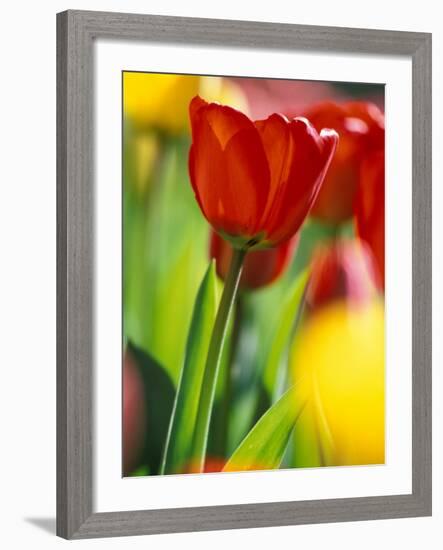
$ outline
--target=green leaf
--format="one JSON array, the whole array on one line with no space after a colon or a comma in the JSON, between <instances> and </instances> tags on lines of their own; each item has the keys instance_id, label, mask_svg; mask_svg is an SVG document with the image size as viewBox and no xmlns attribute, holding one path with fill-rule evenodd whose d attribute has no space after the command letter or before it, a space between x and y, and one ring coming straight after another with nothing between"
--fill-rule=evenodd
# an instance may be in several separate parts
<instances>
[{"instance_id":1,"label":"green leaf","mask_svg":"<svg viewBox=\"0 0 443 550\"><path fill-rule=\"evenodd\" d=\"M147 411L147 438L146 438L144 455L147 467L152 475L158 474L163 450L168 428L168 423L172 410L174 399L174 386L168 374L164 368L147 353L129 342L128 349L139 367L143 380L145 390Z\"/></svg>"},{"instance_id":2,"label":"green leaf","mask_svg":"<svg viewBox=\"0 0 443 550\"><path fill-rule=\"evenodd\" d=\"M182 365L195 297L208 263L208 223L202 215L189 182L187 163L189 147L189 138L160 139L159 160L151 175L151 180L145 194L135 193L133 182L130 177L132 157L128 154L124 164L129 171L124 180L124 232L124 269L123 274L124 296L124 333L129 340L146 351L165 368L176 386Z\"/></svg>"},{"instance_id":3,"label":"green leaf","mask_svg":"<svg viewBox=\"0 0 443 550\"><path fill-rule=\"evenodd\" d=\"M292 437L292 445L293 451L292 455L291 466L299 468L316 467L324 466L323 454L319 439L318 426L312 402L308 402L294 429Z\"/></svg>"},{"instance_id":4,"label":"green leaf","mask_svg":"<svg viewBox=\"0 0 443 550\"><path fill-rule=\"evenodd\" d=\"M281 463L291 434L302 408L295 400L293 387L291 388L265 413L248 434L233 454L225 466L223 471L235 471L265 469L277 469Z\"/></svg>"},{"instance_id":5,"label":"green leaf","mask_svg":"<svg viewBox=\"0 0 443 550\"><path fill-rule=\"evenodd\" d=\"M212 332L205 364L203 379L195 426L192 449L193 459L199 473L204 471L209 436L209 431L218 379L218 375L231 316L237 293L246 251L234 248L229 269L224 284L223 289Z\"/></svg>"},{"instance_id":6,"label":"green leaf","mask_svg":"<svg viewBox=\"0 0 443 550\"><path fill-rule=\"evenodd\" d=\"M147 465L142 465L140 466L130 473L128 477L142 477L148 476L150 475L149 468Z\"/></svg>"},{"instance_id":7,"label":"green leaf","mask_svg":"<svg viewBox=\"0 0 443 550\"><path fill-rule=\"evenodd\" d=\"M289 344L299 315L306 286L308 279L308 270L304 270L298 277L293 285L289 288L287 299L283 304L275 324L275 330L273 333L273 338L266 361L264 372L264 384L270 395L275 399L281 395L281 389L286 381L287 369L287 359Z\"/></svg>"},{"instance_id":8,"label":"green leaf","mask_svg":"<svg viewBox=\"0 0 443 550\"><path fill-rule=\"evenodd\" d=\"M196 297L186 348L185 356L176 394L173 411L171 416L162 467L162 474L179 473L191 461L191 449L206 359L216 313L217 303L216 283L214 263L211 262L202 281Z\"/></svg>"}]
</instances>

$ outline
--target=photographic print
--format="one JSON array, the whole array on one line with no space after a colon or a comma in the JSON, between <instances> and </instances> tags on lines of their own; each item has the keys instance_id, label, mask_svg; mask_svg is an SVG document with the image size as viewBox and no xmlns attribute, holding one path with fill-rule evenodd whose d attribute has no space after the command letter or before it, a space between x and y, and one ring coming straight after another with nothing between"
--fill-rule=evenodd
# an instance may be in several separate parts
<instances>
[{"instance_id":1,"label":"photographic print","mask_svg":"<svg viewBox=\"0 0 443 550\"><path fill-rule=\"evenodd\" d=\"M371 84L134 72L122 72L123 198L123 431L122 468L124 477L384 464L385 460L385 341L384 316L385 234L385 176L384 85Z\"/></svg>"}]
</instances>

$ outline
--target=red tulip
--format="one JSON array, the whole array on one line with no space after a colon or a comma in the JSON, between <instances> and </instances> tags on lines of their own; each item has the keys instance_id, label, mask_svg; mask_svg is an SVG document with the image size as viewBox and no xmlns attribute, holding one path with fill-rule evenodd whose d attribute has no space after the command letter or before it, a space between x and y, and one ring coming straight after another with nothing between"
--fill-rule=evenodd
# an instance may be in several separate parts
<instances>
[{"instance_id":1,"label":"red tulip","mask_svg":"<svg viewBox=\"0 0 443 550\"><path fill-rule=\"evenodd\" d=\"M253 250L246 255L240 282L241 289L253 290L270 284L282 275L287 267L298 243L299 238L298 234L292 238L273 248L258 250ZM229 268L233 251L231 244L220 237L214 230L211 235L210 246L210 257L216 259L216 269L218 276L225 281Z\"/></svg>"},{"instance_id":2,"label":"red tulip","mask_svg":"<svg viewBox=\"0 0 443 550\"><path fill-rule=\"evenodd\" d=\"M371 255L366 245L355 240L337 241L328 246L319 247L315 253L311 265L311 275L307 291L306 300L308 311L314 310L338 300L345 300L349 303L355 305L365 303L374 296L377 276L374 268Z\"/></svg>"},{"instance_id":3,"label":"red tulip","mask_svg":"<svg viewBox=\"0 0 443 550\"><path fill-rule=\"evenodd\" d=\"M306 115L317 130L325 126L333 128L340 134L340 141L321 189L311 211L312 216L323 221L336 224L351 218L353 213L353 203L360 176L360 167L365 158L374 150L384 148L384 116L375 104L364 102L351 102L340 104L325 102L318 105L307 111Z\"/></svg>"},{"instance_id":4,"label":"red tulip","mask_svg":"<svg viewBox=\"0 0 443 550\"><path fill-rule=\"evenodd\" d=\"M384 150L374 153L364 161L361 167L360 183L355 200L354 206L357 232L360 238L368 244L374 257L378 270L379 278L382 288L384 288L385 276L385 161Z\"/></svg>"},{"instance_id":5,"label":"red tulip","mask_svg":"<svg viewBox=\"0 0 443 550\"><path fill-rule=\"evenodd\" d=\"M142 375L141 374L138 366L130 352L126 351L124 359L123 372L123 462L124 475L128 475L138 466L144 446L146 433L146 406Z\"/></svg>"},{"instance_id":6,"label":"red tulip","mask_svg":"<svg viewBox=\"0 0 443 550\"><path fill-rule=\"evenodd\" d=\"M336 131L324 129L318 134L309 121L303 118L296 118L290 121L280 114L273 114L265 120L253 122L244 114L232 108L213 103L208 103L197 96L190 103L190 115L193 141L189 156L189 169L191 182L200 208L212 227L237 248L265 248L277 245L292 237L298 230L309 212L319 190L336 147L338 137Z\"/></svg>"}]
</instances>

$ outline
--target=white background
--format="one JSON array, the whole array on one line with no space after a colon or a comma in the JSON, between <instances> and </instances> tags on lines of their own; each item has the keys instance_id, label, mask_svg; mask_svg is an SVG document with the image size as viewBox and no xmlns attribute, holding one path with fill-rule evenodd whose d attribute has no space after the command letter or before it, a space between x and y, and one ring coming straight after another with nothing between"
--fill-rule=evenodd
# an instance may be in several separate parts
<instances>
[{"instance_id":1,"label":"white background","mask_svg":"<svg viewBox=\"0 0 443 550\"><path fill-rule=\"evenodd\" d=\"M2 69L1 102L1 159L2 189L0 217L2 246L1 281L2 338L1 447L1 544L8 549L27 547L49 549L67 544L52 535L55 507L55 12L68 8L111 10L194 16L422 31L434 32L434 191L434 281L441 281L443 262L441 246L443 195L440 183L443 179L442 145L442 108L438 98L443 97L443 28L437 2L432 0L393 2L383 0L295 2L275 0L269 3L229 0L219 3L197 0L105 1L78 1L74 4L58 1L10 3L2 7L1 62ZM150 548L238 548L243 545L265 548L286 543L296 548L384 549L394 545L403 548L439 548L443 536L442 457L442 323L443 297L441 284L434 286L434 517L414 519L191 534L74 542L78 548Z\"/></svg>"}]
</instances>

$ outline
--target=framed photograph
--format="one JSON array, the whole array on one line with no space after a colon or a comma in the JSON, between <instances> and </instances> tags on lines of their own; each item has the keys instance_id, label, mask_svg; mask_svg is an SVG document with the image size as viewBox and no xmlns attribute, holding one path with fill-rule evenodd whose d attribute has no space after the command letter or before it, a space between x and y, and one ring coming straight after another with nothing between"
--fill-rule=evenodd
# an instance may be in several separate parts
<instances>
[{"instance_id":1,"label":"framed photograph","mask_svg":"<svg viewBox=\"0 0 443 550\"><path fill-rule=\"evenodd\" d=\"M68 539L423 516L431 514L431 34L79 11L67 11L57 15L57 254L57 534Z\"/></svg>"}]
</instances>

